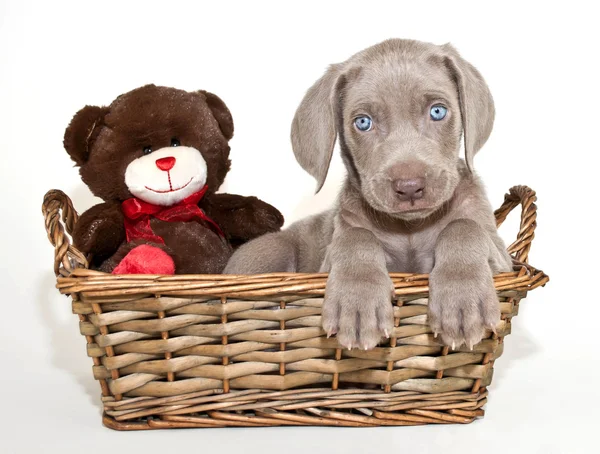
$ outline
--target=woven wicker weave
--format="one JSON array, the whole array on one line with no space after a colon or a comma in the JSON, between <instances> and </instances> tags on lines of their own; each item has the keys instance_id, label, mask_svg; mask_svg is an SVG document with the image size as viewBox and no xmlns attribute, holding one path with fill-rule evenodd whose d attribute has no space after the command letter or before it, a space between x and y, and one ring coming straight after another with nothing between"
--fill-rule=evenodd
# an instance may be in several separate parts
<instances>
[{"instance_id":1,"label":"woven wicker weave","mask_svg":"<svg viewBox=\"0 0 600 454\"><path fill-rule=\"evenodd\" d=\"M173 276L109 275L87 269L87 258L70 244L68 236L78 219L69 198L60 191L49 191L44 198L43 212L50 241L55 247L54 270L58 277L57 288L72 297L72 310L80 318L80 330L87 340L87 353L93 360L93 375L101 384L105 426L122 430L191 427L306 425L352 426L415 425L434 423L468 423L482 415L495 360L502 354L504 337L511 332L511 322L525 293L549 281L544 273L526 264L536 225L535 192L523 185L512 188L495 214L499 226L514 207L522 205L521 226L516 240L508 249L515 259L514 271L494 276L503 318L495 334L491 333L471 351L463 347L453 351L437 342L427 323L428 275L391 273L395 288L394 314L396 325L390 339L371 351L341 349L335 338L326 338L320 318L326 274L295 274L287 273L245 276L221 275L177 275Z\"/></svg>"}]
</instances>

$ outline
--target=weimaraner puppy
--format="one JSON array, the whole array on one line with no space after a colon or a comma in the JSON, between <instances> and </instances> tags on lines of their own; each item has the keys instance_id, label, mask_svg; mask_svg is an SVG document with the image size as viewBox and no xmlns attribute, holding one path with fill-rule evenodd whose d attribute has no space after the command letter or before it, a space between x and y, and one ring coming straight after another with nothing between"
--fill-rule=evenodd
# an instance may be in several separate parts
<instances>
[{"instance_id":1,"label":"weimaraner puppy","mask_svg":"<svg viewBox=\"0 0 600 454\"><path fill-rule=\"evenodd\" d=\"M345 347L371 349L393 329L392 293L394 288L387 272L430 273L429 322L435 335L452 348L465 344L470 348L482 339L486 329L494 330L500 319L499 304L493 284L493 273L512 270L512 261L496 229L493 213L480 181L473 171L473 158L491 134L494 117L494 104L488 88L479 72L461 57L451 45L440 46L416 41L392 39L363 50L342 63L334 65L309 89L296 112L291 131L293 150L300 165L317 180L319 190L324 183L337 136L347 172L346 180L334 207L328 211L297 222L282 232L268 234L239 247L224 271L231 274L248 274L272 272L329 272L322 315L324 330L330 335L337 333L338 342ZM464 161L460 156L462 135L464 144Z\"/></svg>"}]
</instances>

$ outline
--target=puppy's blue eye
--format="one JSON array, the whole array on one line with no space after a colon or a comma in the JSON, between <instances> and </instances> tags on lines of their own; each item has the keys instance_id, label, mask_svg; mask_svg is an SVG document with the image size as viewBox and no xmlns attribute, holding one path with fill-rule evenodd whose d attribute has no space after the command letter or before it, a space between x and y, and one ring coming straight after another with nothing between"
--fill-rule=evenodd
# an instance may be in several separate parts
<instances>
[{"instance_id":1,"label":"puppy's blue eye","mask_svg":"<svg viewBox=\"0 0 600 454\"><path fill-rule=\"evenodd\" d=\"M357 129L363 132L369 131L372 127L372 120L369 116L363 115L365 116L360 116L355 119L354 123Z\"/></svg>"},{"instance_id":2,"label":"puppy's blue eye","mask_svg":"<svg viewBox=\"0 0 600 454\"><path fill-rule=\"evenodd\" d=\"M431 107L430 111L430 115L431 119L435 121L439 121L446 117L447 112L447 108L442 105L435 105Z\"/></svg>"}]
</instances>

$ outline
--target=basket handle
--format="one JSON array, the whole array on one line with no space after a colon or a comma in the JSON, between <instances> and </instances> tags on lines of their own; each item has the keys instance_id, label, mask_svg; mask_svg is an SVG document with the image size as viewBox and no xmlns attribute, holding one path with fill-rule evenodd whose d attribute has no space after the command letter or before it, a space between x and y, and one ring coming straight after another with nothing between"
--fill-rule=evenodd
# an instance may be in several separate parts
<instances>
[{"instance_id":1,"label":"basket handle","mask_svg":"<svg viewBox=\"0 0 600 454\"><path fill-rule=\"evenodd\" d=\"M88 268L88 261L84 254L73 246L67 234L72 235L74 227L78 219L78 215L73 206L71 199L63 192L59 190L50 190L45 194L42 206L42 211L45 221L45 225L49 241L55 248L54 267L54 271L57 276L60 275L67 276L76 268Z\"/></svg>"},{"instance_id":2,"label":"basket handle","mask_svg":"<svg viewBox=\"0 0 600 454\"><path fill-rule=\"evenodd\" d=\"M525 185L513 186L505 196L503 204L494 213L498 227L503 223L507 216L519 203L522 206L520 227L516 240L507 248L509 253L515 257L515 259L523 263L528 263L528 257L536 226L537 211L537 207L535 203L537 199L535 191Z\"/></svg>"},{"instance_id":3,"label":"basket handle","mask_svg":"<svg viewBox=\"0 0 600 454\"><path fill-rule=\"evenodd\" d=\"M55 248L54 271L56 275L68 275L76 268L88 268L88 261L83 253L72 245L67 235L71 235L78 219L78 215L73 206L71 199L63 192L59 190L50 190L45 194L42 206L42 211L45 221L45 225L49 240ZM535 203L537 199L535 191L525 185L513 186L505 196L503 204L494 212L497 228L503 223L507 216L520 203L522 207L520 227L516 240L507 249L519 262L528 263L528 256L536 227L537 207ZM59 215L62 210L62 219Z\"/></svg>"}]
</instances>

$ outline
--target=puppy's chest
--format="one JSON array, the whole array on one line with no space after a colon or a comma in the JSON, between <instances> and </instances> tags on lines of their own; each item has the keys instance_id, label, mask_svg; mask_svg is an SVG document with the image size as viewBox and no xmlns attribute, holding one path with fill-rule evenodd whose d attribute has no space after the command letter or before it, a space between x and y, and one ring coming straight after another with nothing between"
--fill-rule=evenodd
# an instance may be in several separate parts
<instances>
[{"instance_id":1,"label":"puppy's chest","mask_svg":"<svg viewBox=\"0 0 600 454\"><path fill-rule=\"evenodd\" d=\"M383 246L386 257L388 271L393 272L428 273L432 270L434 262L434 257L435 239L431 235L415 234L410 235L384 235L379 238Z\"/></svg>"}]
</instances>

